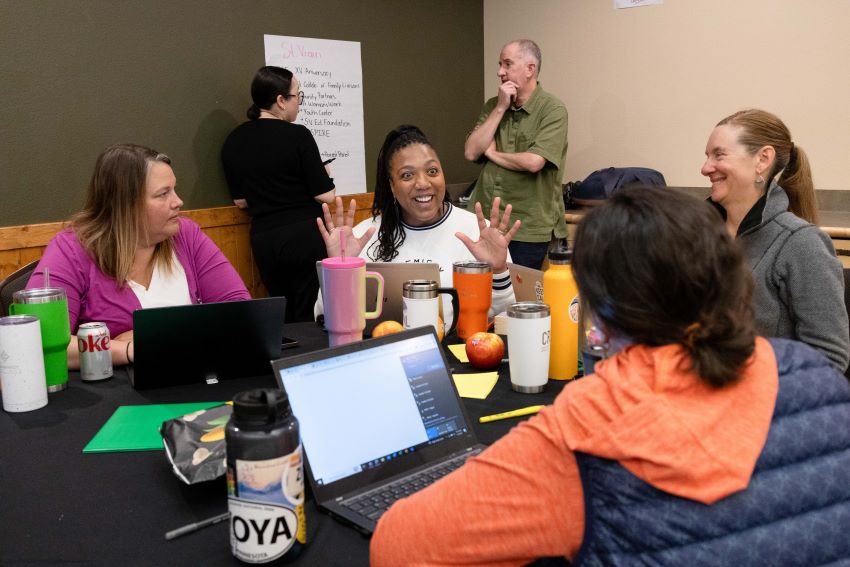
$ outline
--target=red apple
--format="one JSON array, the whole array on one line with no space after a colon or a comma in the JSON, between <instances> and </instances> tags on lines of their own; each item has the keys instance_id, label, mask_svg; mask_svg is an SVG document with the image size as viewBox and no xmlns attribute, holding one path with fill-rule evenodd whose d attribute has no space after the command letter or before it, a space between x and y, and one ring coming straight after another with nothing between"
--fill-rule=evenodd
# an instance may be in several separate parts
<instances>
[{"instance_id":1,"label":"red apple","mask_svg":"<svg viewBox=\"0 0 850 567\"><path fill-rule=\"evenodd\" d=\"M481 332L477 332L469 337L466 341L465 350L471 364L475 367L481 369L491 369L496 367L500 364L505 352L505 346L503 341L499 335L493 333Z\"/></svg>"}]
</instances>

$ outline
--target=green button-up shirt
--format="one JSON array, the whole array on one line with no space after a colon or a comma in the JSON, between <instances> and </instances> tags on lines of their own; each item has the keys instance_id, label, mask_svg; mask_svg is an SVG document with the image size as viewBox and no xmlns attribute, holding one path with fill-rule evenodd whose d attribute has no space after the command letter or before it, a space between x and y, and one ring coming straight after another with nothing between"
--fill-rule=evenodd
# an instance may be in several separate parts
<instances>
[{"instance_id":1,"label":"green button-up shirt","mask_svg":"<svg viewBox=\"0 0 850 567\"><path fill-rule=\"evenodd\" d=\"M546 161L544 167L536 173L506 169L484 158L485 163L470 199L471 203L480 202L487 216L494 197L501 197L503 205L513 204L512 219L520 219L523 224L513 239L528 242L548 242L552 236L563 238L567 236L562 193L563 171L568 142L567 137L568 115L564 104L554 96L544 91L539 83L528 100L520 109L510 108L504 115L495 135L497 151L509 153L529 152L542 156ZM496 105L497 96L486 102L478 119L477 126L484 122Z\"/></svg>"}]
</instances>

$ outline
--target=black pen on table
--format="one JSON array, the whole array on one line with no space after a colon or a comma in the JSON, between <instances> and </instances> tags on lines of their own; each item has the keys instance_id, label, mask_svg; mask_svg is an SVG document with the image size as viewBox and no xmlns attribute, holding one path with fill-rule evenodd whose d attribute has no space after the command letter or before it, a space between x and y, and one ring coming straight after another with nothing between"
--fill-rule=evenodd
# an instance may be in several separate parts
<instances>
[{"instance_id":1,"label":"black pen on table","mask_svg":"<svg viewBox=\"0 0 850 567\"><path fill-rule=\"evenodd\" d=\"M226 520L230 517L230 511L193 523L181 527L170 531L165 534L165 539L170 540L199 530Z\"/></svg>"},{"instance_id":2,"label":"black pen on table","mask_svg":"<svg viewBox=\"0 0 850 567\"><path fill-rule=\"evenodd\" d=\"M322 163L323 166L326 165L330 164L331 162L335 161L336 158L334 157L327 160Z\"/></svg>"}]
</instances>

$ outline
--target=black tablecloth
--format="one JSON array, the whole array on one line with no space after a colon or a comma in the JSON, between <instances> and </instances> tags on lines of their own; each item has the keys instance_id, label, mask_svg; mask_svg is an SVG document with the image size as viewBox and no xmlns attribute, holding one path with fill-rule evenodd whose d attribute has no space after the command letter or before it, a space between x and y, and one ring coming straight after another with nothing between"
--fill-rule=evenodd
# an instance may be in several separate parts
<instances>
[{"instance_id":1,"label":"black tablecloth","mask_svg":"<svg viewBox=\"0 0 850 567\"><path fill-rule=\"evenodd\" d=\"M73 374L67 390L51 395L47 407L27 413L0 413L0 565L73 563L115 565L240 565L229 552L228 521L171 541L164 540L164 532L227 511L224 478L187 487L173 474L163 451L82 454L83 448L120 405L131 405L229 400L237 392L256 387L275 387L273 376L229 380L213 385L203 384L137 391L130 387L125 369L117 368L114 379L86 384ZM307 499L308 545L295 564L312 565L368 565L368 539L317 510L313 500ZM565 383L551 381L545 393L533 395L517 394L510 389L507 364L503 362L497 386L486 400L464 400L480 441L491 444L519 422L520 418L480 424L477 417L552 401ZM285 352L295 354L327 346L327 337L312 323L286 325L286 335L299 340L300 347ZM447 356L455 371L474 371L447 352Z\"/></svg>"}]
</instances>

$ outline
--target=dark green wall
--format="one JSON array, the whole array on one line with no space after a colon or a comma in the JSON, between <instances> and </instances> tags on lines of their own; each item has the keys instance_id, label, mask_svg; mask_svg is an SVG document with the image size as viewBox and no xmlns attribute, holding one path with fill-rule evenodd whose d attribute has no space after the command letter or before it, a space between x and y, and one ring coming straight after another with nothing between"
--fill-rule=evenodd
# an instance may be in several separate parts
<instances>
[{"instance_id":1,"label":"dark green wall","mask_svg":"<svg viewBox=\"0 0 850 567\"><path fill-rule=\"evenodd\" d=\"M448 182L472 180L478 168L462 159L463 139L477 116L483 97L483 0L352 1L340 0L172 1L0 0L0 226L64 220L82 205L84 191L98 153L110 143L132 142L150 146L171 155L185 209L230 204L219 160L219 150L227 133L242 120L250 103L249 84L255 70L264 64L263 34L361 41L367 184L372 188L377 151L387 131L400 123L416 123L430 136L442 159Z\"/></svg>"}]
</instances>

